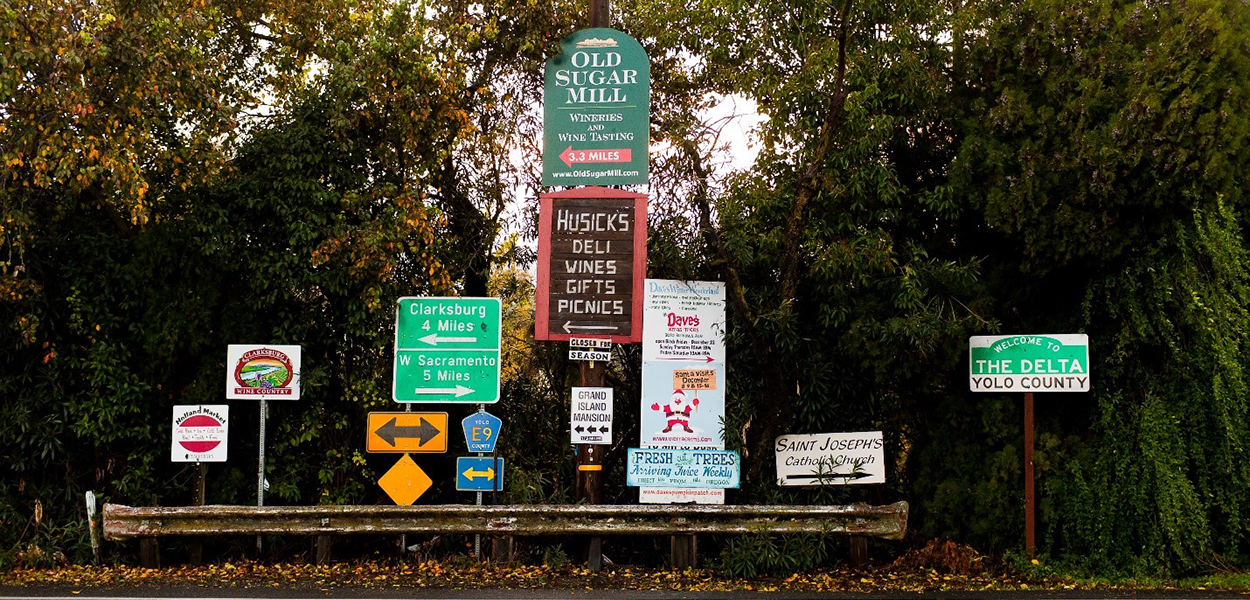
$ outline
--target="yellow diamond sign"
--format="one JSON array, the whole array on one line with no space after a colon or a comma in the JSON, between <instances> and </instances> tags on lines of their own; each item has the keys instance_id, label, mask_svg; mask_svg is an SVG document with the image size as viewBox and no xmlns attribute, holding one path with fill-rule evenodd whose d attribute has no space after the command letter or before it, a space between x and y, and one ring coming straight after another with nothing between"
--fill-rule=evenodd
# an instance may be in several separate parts
<instances>
[{"instance_id":1,"label":"yellow diamond sign","mask_svg":"<svg viewBox=\"0 0 1250 600\"><path fill-rule=\"evenodd\" d=\"M432 485L432 481L406 453L400 460L379 479L378 483L397 505L411 505Z\"/></svg>"}]
</instances>

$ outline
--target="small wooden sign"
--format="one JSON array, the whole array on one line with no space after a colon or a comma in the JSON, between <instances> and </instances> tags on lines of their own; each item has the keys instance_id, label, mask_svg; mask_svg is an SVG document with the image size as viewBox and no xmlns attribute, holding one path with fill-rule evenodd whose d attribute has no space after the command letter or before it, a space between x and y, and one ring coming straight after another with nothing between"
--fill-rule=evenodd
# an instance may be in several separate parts
<instances>
[{"instance_id":1,"label":"small wooden sign","mask_svg":"<svg viewBox=\"0 0 1250 600\"><path fill-rule=\"evenodd\" d=\"M540 197L539 254L536 288L536 340L569 340L574 337L592 336L618 343L637 343L641 341L643 286L646 268L646 195L601 187L590 187L545 194Z\"/></svg>"},{"instance_id":2,"label":"small wooden sign","mask_svg":"<svg viewBox=\"0 0 1250 600\"><path fill-rule=\"evenodd\" d=\"M569 338L570 348L607 350L611 350L612 343L610 339L591 338L575 338Z\"/></svg>"},{"instance_id":3,"label":"small wooden sign","mask_svg":"<svg viewBox=\"0 0 1250 600\"><path fill-rule=\"evenodd\" d=\"M716 371L713 369L679 369L673 371L673 390L716 390Z\"/></svg>"}]
</instances>

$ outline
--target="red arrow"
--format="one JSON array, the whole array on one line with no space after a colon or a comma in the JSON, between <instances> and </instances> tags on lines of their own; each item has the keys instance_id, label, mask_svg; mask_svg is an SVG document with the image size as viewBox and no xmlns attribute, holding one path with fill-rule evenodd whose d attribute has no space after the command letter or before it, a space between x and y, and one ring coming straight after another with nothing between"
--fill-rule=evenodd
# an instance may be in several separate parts
<instances>
[{"instance_id":1,"label":"red arrow","mask_svg":"<svg viewBox=\"0 0 1250 600\"><path fill-rule=\"evenodd\" d=\"M573 150L571 144L558 156L570 169L574 163L629 163L632 159L632 149L603 149Z\"/></svg>"},{"instance_id":2,"label":"red arrow","mask_svg":"<svg viewBox=\"0 0 1250 600\"><path fill-rule=\"evenodd\" d=\"M704 358L694 357L665 357L661 356L656 358L655 360L680 361L689 362L693 362L706 359L706 362L713 362L714 359L710 356L705 356Z\"/></svg>"}]
</instances>

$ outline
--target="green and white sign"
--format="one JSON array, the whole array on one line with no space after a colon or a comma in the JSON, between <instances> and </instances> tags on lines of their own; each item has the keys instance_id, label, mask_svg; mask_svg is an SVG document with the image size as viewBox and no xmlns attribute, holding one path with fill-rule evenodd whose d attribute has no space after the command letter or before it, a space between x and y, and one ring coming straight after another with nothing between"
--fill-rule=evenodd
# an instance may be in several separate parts
<instances>
[{"instance_id":1,"label":"green and white sign","mask_svg":"<svg viewBox=\"0 0 1250 600\"><path fill-rule=\"evenodd\" d=\"M499 401L501 346L501 301L495 298L407 297L398 301L393 389L393 399L397 402L426 403L493 403Z\"/></svg>"},{"instance_id":2,"label":"green and white sign","mask_svg":"<svg viewBox=\"0 0 1250 600\"><path fill-rule=\"evenodd\" d=\"M1088 336L1084 334L973 336L969 340L970 390L976 392L1088 392L1090 388Z\"/></svg>"},{"instance_id":3,"label":"green and white sign","mask_svg":"<svg viewBox=\"0 0 1250 600\"><path fill-rule=\"evenodd\" d=\"M544 142L542 184L560 186L646 184L648 180L650 69L645 51L636 40L617 30L605 28L580 30L561 41L561 53L546 62L544 77Z\"/></svg>"}]
</instances>

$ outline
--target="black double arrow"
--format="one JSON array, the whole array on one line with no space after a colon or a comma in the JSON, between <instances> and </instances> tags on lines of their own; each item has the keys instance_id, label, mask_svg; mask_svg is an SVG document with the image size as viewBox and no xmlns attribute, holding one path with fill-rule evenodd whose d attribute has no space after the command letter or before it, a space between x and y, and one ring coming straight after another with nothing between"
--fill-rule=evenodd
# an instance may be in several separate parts
<instances>
[{"instance_id":1,"label":"black double arrow","mask_svg":"<svg viewBox=\"0 0 1250 600\"><path fill-rule=\"evenodd\" d=\"M606 434L611 429L606 426L602 426L597 429L594 427L585 428L579 425L573 429L578 433L589 432L593 433L596 431Z\"/></svg>"},{"instance_id":2,"label":"black double arrow","mask_svg":"<svg viewBox=\"0 0 1250 600\"><path fill-rule=\"evenodd\" d=\"M419 447L438 435L440 431L436 426L430 423L424 418L420 418L418 425L414 426L397 426L397 418L392 418L387 422L380 426L374 433L393 448L397 438L414 438L418 440Z\"/></svg>"}]
</instances>

